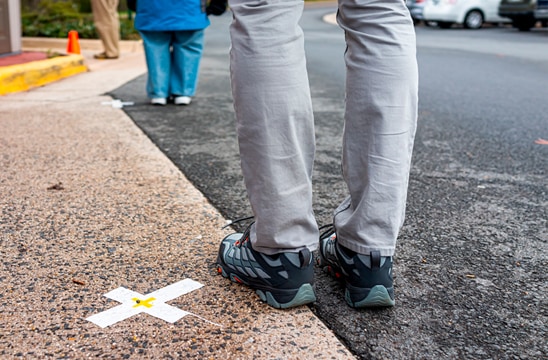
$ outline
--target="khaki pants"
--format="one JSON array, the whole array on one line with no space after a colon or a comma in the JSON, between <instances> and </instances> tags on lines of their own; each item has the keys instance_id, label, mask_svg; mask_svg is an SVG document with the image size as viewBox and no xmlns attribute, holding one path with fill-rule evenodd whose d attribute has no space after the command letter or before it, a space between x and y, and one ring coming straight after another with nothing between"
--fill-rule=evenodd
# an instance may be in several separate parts
<instances>
[{"instance_id":1,"label":"khaki pants","mask_svg":"<svg viewBox=\"0 0 548 360\"><path fill-rule=\"evenodd\" d=\"M102 41L105 53L107 57L119 57L119 52L120 28L117 9L118 8L119 0L91 0L92 11L96 28L100 38Z\"/></svg>"}]
</instances>

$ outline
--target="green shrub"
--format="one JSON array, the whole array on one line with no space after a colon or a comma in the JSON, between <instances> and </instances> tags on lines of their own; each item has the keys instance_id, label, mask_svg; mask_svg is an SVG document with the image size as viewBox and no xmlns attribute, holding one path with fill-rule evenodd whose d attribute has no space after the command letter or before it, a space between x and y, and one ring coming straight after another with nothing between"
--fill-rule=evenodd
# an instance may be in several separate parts
<instances>
[{"instance_id":1,"label":"green shrub","mask_svg":"<svg viewBox=\"0 0 548 360\"><path fill-rule=\"evenodd\" d=\"M125 18L120 18L120 33L121 39L128 40L139 40L140 36L138 32L136 31L134 27L133 20Z\"/></svg>"},{"instance_id":2,"label":"green shrub","mask_svg":"<svg viewBox=\"0 0 548 360\"><path fill-rule=\"evenodd\" d=\"M99 39L97 34L92 14L88 12L80 12L89 8L89 1L80 0L79 5L75 2L67 0L40 0L36 6L31 7L22 5L22 20L23 36L36 37L46 37L63 38L67 37L70 30L78 30L79 38L84 39ZM140 38L137 31L133 28L133 21L123 14L120 17L120 35L122 40L135 40Z\"/></svg>"},{"instance_id":3,"label":"green shrub","mask_svg":"<svg viewBox=\"0 0 548 360\"><path fill-rule=\"evenodd\" d=\"M91 13L91 4L90 0L77 0L79 11L82 13ZM124 0L120 1L122 2Z\"/></svg>"}]
</instances>

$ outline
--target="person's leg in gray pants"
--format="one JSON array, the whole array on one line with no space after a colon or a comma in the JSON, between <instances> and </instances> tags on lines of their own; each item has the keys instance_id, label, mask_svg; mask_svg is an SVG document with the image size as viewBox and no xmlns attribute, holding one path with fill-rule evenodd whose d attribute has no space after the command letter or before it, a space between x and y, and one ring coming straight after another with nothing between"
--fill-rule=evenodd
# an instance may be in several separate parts
<instances>
[{"instance_id":1,"label":"person's leg in gray pants","mask_svg":"<svg viewBox=\"0 0 548 360\"><path fill-rule=\"evenodd\" d=\"M317 249L318 232L312 208L312 192L311 179L315 148L313 116L304 49L304 40L302 30L298 25L304 2L299 0L281 1L260 1L236 0L229 3L235 18L231 28L231 75L242 169L248 194L255 218L251 239L255 250L268 254L290 251L307 247L311 250Z\"/></svg>"},{"instance_id":2,"label":"person's leg in gray pants","mask_svg":"<svg viewBox=\"0 0 548 360\"><path fill-rule=\"evenodd\" d=\"M304 249L312 251L318 248L318 229L313 215L311 177L315 150L314 127L302 32L298 22L302 13L303 0L231 0L230 4L234 17L231 27L231 76L243 175L255 220L248 233L253 252L269 255L299 253ZM418 82L414 27L403 0L339 0L338 22L345 32L347 47L345 58L347 66L345 128L343 142L343 173L350 195L335 212L336 242L347 250L348 262L359 262L365 255L373 258L362 261L371 268L379 257L391 257L394 253L396 239L404 218L409 169L416 123ZM228 247L222 245L220 258L228 256ZM250 264L239 264L249 272Z\"/></svg>"},{"instance_id":3,"label":"person's leg in gray pants","mask_svg":"<svg viewBox=\"0 0 548 360\"><path fill-rule=\"evenodd\" d=\"M345 32L347 47L345 58L347 70L345 126L343 144L343 174L349 190L349 196L337 210L335 217L335 225L340 244L356 252L366 254L373 250L380 250L382 256L393 256L397 237L404 219L408 180L414 136L416 127L418 82L415 35L413 26L404 2L399 0L340 0L337 20Z\"/></svg>"}]
</instances>

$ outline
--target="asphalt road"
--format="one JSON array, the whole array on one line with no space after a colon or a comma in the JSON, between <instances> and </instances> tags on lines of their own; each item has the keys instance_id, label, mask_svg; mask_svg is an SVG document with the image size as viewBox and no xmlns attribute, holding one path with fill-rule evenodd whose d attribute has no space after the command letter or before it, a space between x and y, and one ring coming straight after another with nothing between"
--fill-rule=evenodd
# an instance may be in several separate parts
<instances>
[{"instance_id":1,"label":"asphalt road","mask_svg":"<svg viewBox=\"0 0 548 360\"><path fill-rule=\"evenodd\" d=\"M400 236L395 261L396 306L392 309L359 311L346 307L341 287L317 268L317 303L312 306L317 315L339 336L356 356L363 359L485 359L544 358L548 357L547 332L548 317L547 292L548 146L535 143L538 138L548 139L548 29L522 33L508 27L469 31L462 29L443 30L419 27L417 31L420 84L419 123L409 189L407 219ZM137 104L123 109L228 220L251 214L240 173L228 69L229 26L230 14L214 20L206 35L206 45L198 94L190 107L154 107L149 105L144 92L146 78L140 77L113 92L113 96ZM320 5L306 10L302 22L305 32L310 80L317 128L317 158L314 176L314 204L319 224L330 223L331 212L346 194L339 167L344 92L343 35L337 27L323 22L322 16L335 10L334 5Z\"/></svg>"}]
</instances>

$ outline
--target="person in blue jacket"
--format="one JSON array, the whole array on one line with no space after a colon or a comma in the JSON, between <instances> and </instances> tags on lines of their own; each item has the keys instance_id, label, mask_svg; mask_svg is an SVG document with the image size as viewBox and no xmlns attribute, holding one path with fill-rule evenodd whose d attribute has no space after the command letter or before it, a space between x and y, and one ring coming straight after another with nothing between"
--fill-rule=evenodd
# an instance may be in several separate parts
<instances>
[{"instance_id":1,"label":"person in blue jacket","mask_svg":"<svg viewBox=\"0 0 548 360\"><path fill-rule=\"evenodd\" d=\"M195 93L198 81L198 72L203 50L204 36L204 30L209 24L208 15L221 15L226 9L227 5L226 0L212 0L208 5L205 0L164 0L146 1L128 2L128 6L136 12L134 26L139 32L143 41L148 73L146 90L152 104L157 105L165 105L171 97L176 105L189 105Z\"/></svg>"}]
</instances>

